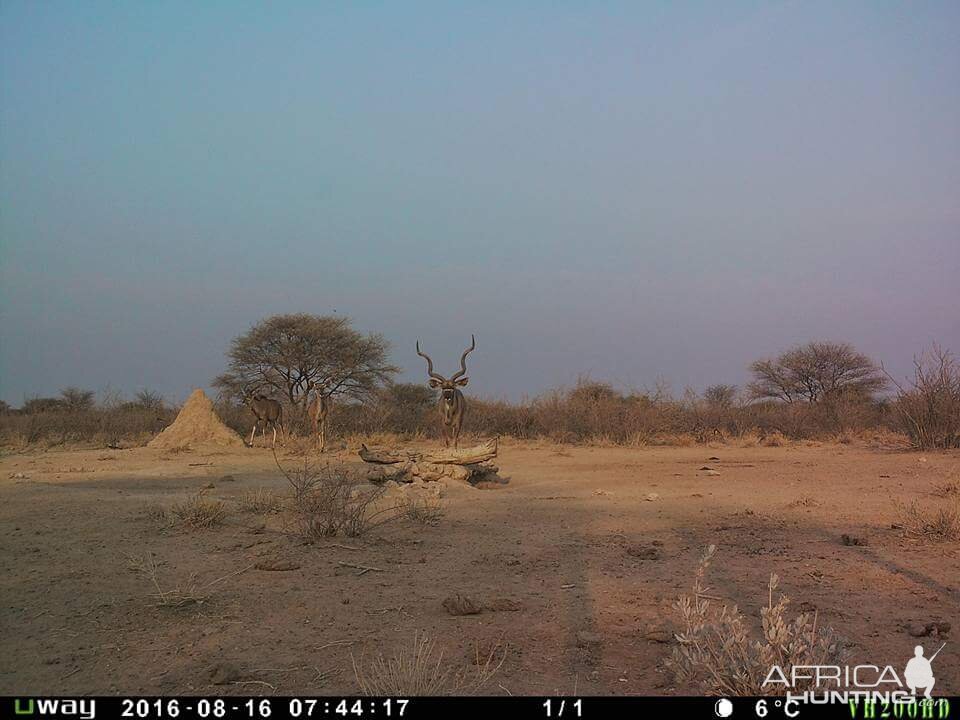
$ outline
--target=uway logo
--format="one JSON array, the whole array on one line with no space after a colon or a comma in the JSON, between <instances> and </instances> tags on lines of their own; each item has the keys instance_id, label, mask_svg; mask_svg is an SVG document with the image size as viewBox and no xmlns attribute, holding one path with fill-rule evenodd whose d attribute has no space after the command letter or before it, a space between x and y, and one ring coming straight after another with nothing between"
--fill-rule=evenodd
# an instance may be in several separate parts
<instances>
[{"instance_id":1,"label":"uway logo","mask_svg":"<svg viewBox=\"0 0 960 720\"><path fill-rule=\"evenodd\" d=\"M93 720L95 713L96 701L91 699L19 699L14 699L14 715L19 716L25 716L42 717L46 716L75 717L85 720Z\"/></svg>"},{"instance_id":2,"label":"uway logo","mask_svg":"<svg viewBox=\"0 0 960 720\"><path fill-rule=\"evenodd\" d=\"M944 647L945 643L928 658L924 656L924 648L918 645L914 650L914 657L908 661L901 677L892 665L880 666L869 664L850 666L828 665L793 665L786 671L778 665L772 666L763 683L763 688L781 686L788 698L804 702L818 703L845 702L858 698L900 703L910 702L916 698L918 691L923 691L923 697L929 700L936 682L932 665L933 661Z\"/></svg>"}]
</instances>

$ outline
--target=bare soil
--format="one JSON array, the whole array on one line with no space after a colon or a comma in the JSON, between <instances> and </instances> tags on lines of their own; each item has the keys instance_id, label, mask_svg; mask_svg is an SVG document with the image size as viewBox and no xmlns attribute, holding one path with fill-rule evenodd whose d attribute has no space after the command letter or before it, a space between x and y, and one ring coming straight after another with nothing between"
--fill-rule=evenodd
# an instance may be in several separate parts
<instances>
[{"instance_id":1,"label":"bare soil","mask_svg":"<svg viewBox=\"0 0 960 720\"><path fill-rule=\"evenodd\" d=\"M505 663L484 691L491 694L670 694L682 691L663 668L675 627L671 605L689 586L702 548L713 542L719 547L710 578L714 591L757 619L770 572L776 572L795 609L812 609L850 643L851 661L903 668L918 642L931 651L948 642L934 664L938 693L960 693L960 643L950 636L914 638L908 627L944 621L960 632L960 544L909 539L897 528L894 501L943 504L936 487L960 480L960 453L893 452L843 445L769 447L609 448L502 442L497 463L510 482L481 489L449 483L444 492L446 515L436 526L388 524L365 538L335 538L310 544L279 529L280 520L241 512L237 500L244 492L263 487L285 494L288 489L266 448L83 450L34 451L3 457L0 469L0 693L259 694L338 694L358 692L350 658L391 652L411 644L417 630L435 639L451 667L469 667L476 642L486 649L500 638L509 646ZM231 510L224 524L207 530L165 527L150 516L157 506L168 508L203 489ZM210 585L206 601L177 608L157 607L152 585L131 567L131 559L153 556L162 586ZM483 609L477 614L453 615L457 593ZM359 465L355 452L338 450L328 456ZM864 544L844 544L844 534Z\"/></svg>"}]
</instances>

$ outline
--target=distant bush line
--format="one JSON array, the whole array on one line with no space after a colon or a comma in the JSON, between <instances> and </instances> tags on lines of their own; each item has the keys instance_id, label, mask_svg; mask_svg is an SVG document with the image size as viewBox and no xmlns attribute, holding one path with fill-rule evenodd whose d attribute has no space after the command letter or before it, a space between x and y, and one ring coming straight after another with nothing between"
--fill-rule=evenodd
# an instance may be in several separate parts
<instances>
[{"instance_id":1,"label":"distant bush line","mask_svg":"<svg viewBox=\"0 0 960 720\"><path fill-rule=\"evenodd\" d=\"M756 380L744 392L731 385L714 385L700 394L688 391L678 398L662 388L649 392L620 393L609 384L582 379L574 388L549 391L531 400L516 403L469 397L464 434L478 436L508 436L523 440L548 439L555 442L624 445L685 445L751 438L772 445L779 439L848 441L861 433L901 433L917 448L960 448L960 367L951 354L935 345L915 360L915 377L901 384L888 377L895 391L892 396L878 398L875 391L885 383L880 369L847 346L813 343L751 366ZM93 393L67 387L58 398L33 398L17 410L0 403L0 443L8 448L76 443L125 446L142 445L173 421L177 413L155 393L142 390L132 402L111 401L95 405ZM370 393L363 402L334 403L331 428L334 439L388 433L413 438L438 438L436 394L424 385L389 382ZM220 400L216 409L222 420L241 435L251 432L253 417L244 405ZM285 418L288 429L301 433L306 426L297 407L287 408Z\"/></svg>"},{"instance_id":2,"label":"distant bush line","mask_svg":"<svg viewBox=\"0 0 960 720\"><path fill-rule=\"evenodd\" d=\"M794 440L812 439L835 440L867 431L910 432L910 421L905 421L903 400L844 399L827 403L787 403L768 401L720 404L690 393L679 399L664 393L623 395L605 383L583 382L572 389L550 391L530 401L520 403L470 398L464 433L479 436L505 435L524 440L543 439L569 444L654 445L683 445L778 435ZM122 405L69 411L56 408L32 412L10 411L0 415L0 443L8 447L83 443L99 446L141 446L172 422L178 410L167 406L143 408ZM420 403L399 403L393 395L382 394L363 403L336 404L331 418L334 441L345 436L390 433L413 438L439 438L436 408L428 394ZM219 402L216 409L223 422L242 435L249 433L253 418L246 406ZM304 425L294 416L287 422L294 432L301 432ZM914 417L921 403L911 397L908 416Z\"/></svg>"}]
</instances>

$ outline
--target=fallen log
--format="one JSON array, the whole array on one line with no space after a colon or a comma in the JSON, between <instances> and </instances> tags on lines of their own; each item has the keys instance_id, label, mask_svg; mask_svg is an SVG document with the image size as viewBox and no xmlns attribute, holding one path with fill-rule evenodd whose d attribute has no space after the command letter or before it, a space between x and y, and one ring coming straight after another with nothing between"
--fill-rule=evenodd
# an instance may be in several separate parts
<instances>
[{"instance_id":1,"label":"fallen log","mask_svg":"<svg viewBox=\"0 0 960 720\"><path fill-rule=\"evenodd\" d=\"M362 444L358 454L363 461L371 464L366 477L369 482L378 484L390 481L399 483L428 482L450 479L474 484L498 472L498 468L488 462L498 454L498 437L469 448L446 448L426 453L388 449L371 449Z\"/></svg>"},{"instance_id":2,"label":"fallen log","mask_svg":"<svg viewBox=\"0 0 960 720\"><path fill-rule=\"evenodd\" d=\"M369 463L387 465L410 461L419 458L418 453L379 449L368 449L366 445L362 444L358 453L362 460Z\"/></svg>"},{"instance_id":3,"label":"fallen log","mask_svg":"<svg viewBox=\"0 0 960 720\"><path fill-rule=\"evenodd\" d=\"M424 454L420 460L424 462L436 464L473 465L488 461L496 457L498 452L498 438L493 438L482 444L467 448L448 448Z\"/></svg>"},{"instance_id":4,"label":"fallen log","mask_svg":"<svg viewBox=\"0 0 960 720\"><path fill-rule=\"evenodd\" d=\"M358 453L362 460L370 464L389 465L406 462L423 462L447 465L472 465L482 463L490 460L498 455L498 438L494 438L479 445L466 448L447 448L425 453L421 453L414 451L401 451L390 449L370 449L363 443Z\"/></svg>"}]
</instances>

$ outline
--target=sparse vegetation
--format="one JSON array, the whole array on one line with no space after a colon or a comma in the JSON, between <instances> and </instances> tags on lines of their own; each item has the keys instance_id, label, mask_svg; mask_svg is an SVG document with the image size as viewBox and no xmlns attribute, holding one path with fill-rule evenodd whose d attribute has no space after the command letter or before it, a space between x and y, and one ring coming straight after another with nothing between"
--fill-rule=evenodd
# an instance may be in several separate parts
<instances>
[{"instance_id":1,"label":"sparse vegetation","mask_svg":"<svg viewBox=\"0 0 960 720\"><path fill-rule=\"evenodd\" d=\"M445 510L442 499L436 496L409 494L400 504L400 509L408 520L424 526L434 526L438 524L445 514Z\"/></svg>"},{"instance_id":2,"label":"sparse vegetation","mask_svg":"<svg viewBox=\"0 0 960 720\"><path fill-rule=\"evenodd\" d=\"M678 644L667 663L679 682L690 684L695 691L710 695L741 695L756 696L782 693L782 685L763 686L763 682L773 665L777 665L787 674L794 665L817 665L838 664L843 656L842 646L831 630L817 627L817 614L802 613L791 621L786 616L789 600L784 594L773 602L779 581L777 575L771 574L768 586L768 603L760 610L762 634L759 639L754 639L744 617L735 606L720 605L715 608L705 578L716 548L712 544L704 552L695 574L691 595L681 597L675 605L682 629L676 636ZM800 691L808 688L799 685L793 690Z\"/></svg>"},{"instance_id":3,"label":"sparse vegetation","mask_svg":"<svg viewBox=\"0 0 960 720\"><path fill-rule=\"evenodd\" d=\"M178 525L193 529L202 529L214 527L220 525L227 516L227 509L225 504L218 500L212 500L206 497L206 491L202 490L188 498L171 506L170 512Z\"/></svg>"},{"instance_id":4,"label":"sparse vegetation","mask_svg":"<svg viewBox=\"0 0 960 720\"><path fill-rule=\"evenodd\" d=\"M443 651L436 648L435 641L415 632L412 647L399 649L396 654L388 658L381 655L365 666L362 656L359 660L351 655L354 673L362 695L374 696L474 695L478 693L499 670L506 658L506 646L499 640L482 652L479 642L475 644L475 657L470 667L454 671L444 660Z\"/></svg>"},{"instance_id":5,"label":"sparse vegetation","mask_svg":"<svg viewBox=\"0 0 960 720\"><path fill-rule=\"evenodd\" d=\"M387 490L383 486L363 485L350 478L344 467L328 463L321 464L306 455L297 467L284 468L274 450L274 457L279 470L292 486L291 513L296 532L306 538L317 538L341 535L351 537L360 536L374 528L396 519L402 514L396 506L377 507Z\"/></svg>"},{"instance_id":6,"label":"sparse vegetation","mask_svg":"<svg viewBox=\"0 0 960 720\"><path fill-rule=\"evenodd\" d=\"M166 509L161 505L157 503L152 503L144 506L141 510L140 516L160 527L165 527L171 525L171 518Z\"/></svg>"},{"instance_id":7,"label":"sparse vegetation","mask_svg":"<svg viewBox=\"0 0 960 720\"><path fill-rule=\"evenodd\" d=\"M149 595L159 607L179 608L204 602L209 596L198 585L196 573L192 573L186 582L165 590L161 585L157 563L152 553L147 553L141 556L133 555L127 555L127 568L136 573L149 582L154 589Z\"/></svg>"},{"instance_id":8,"label":"sparse vegetation","mask_svg":"<svg viewBox=\"0 0 960 720\"><path fill-rule=\"evenodd\" d=\"M930 349L914 360L914 376L907 388L893 380L898 392L896 407L901 426L909 436L913 445L919 449L960 447L960 365L951 353L936 344Z\"/></svg>"},{"instance_id":9,"label":"sparse vegetation","mask_svg":"<svg viewBox=\"0 0 960 720\"><path fill-rule=\"evenodd\" d=\"M936 542L960 540L960 498L955 498L950 502L933 506L923 505L914 500L908 503L896 503L895 508L897 512L898 520L896 524L910 537L919 538Z\"/></svg>"},{"instance_id":10,"label":"sparse vegetation","mask_svg":"<svg viewBox=\"0 0 960 720\"><path fill-rule=\"evenodd\" d=\"M934 494L943 497L960 497L960 482L953 480L948 481L935 485L933 489Z\"/></svg>"},{"instance_id":11,"label":"sparse vegetation","mask_svg":"<svg viewBox=\"0 0 960 720\"><path fill-rule=\"evenodd\" d=\"M745 391L723 384L709 386L701 396L689 390L677 399L663 383L646 390L621 391L608 384L583 377L573 388L552 390L520 403L471 397L463 437L501 435L523 440L544 439L559 443L632 446L725 443L778 446L799 440L902 446L909 440L917 448L960 447L960 371L950 352L935 348L918 359L915 377L908 387L898 386L896 399L873 396L883 386L874 363L845 344L811 343L772 359L753 364L756 381ZM0 444L21 449L37 443L55 445L74 443L141 445L173 421L177 411L166 406L158 394L142 390L133 402L104 398L95 408L66 411L63 398L36 398L0 415ZM344 384L353 388L336 404L333 416L338 438L391 434L413 439L439 437L432 390L422 385L389 382L391 368L381 365L375 336L353 338L372 353L360 375ZM250 432L251 412L235 400L234 391L242 385L239 371L217 379L223 394L215 410L225 424L243 436ZM276 397L283 397L292 430L304 430L301 407L307 396L298 385L292 401L284 383ZM299 444L293 435L289 446L309 453L314 441Z\"/></svg>"},{"instance_id":12,"label":"sparse vegetation","mask_svg":"<svg viewBox=\"0 0 960 720\"><path fill-rule=\"evenodd\" d=\"M209 591L213 586L230 577L243 573L251 567L249 566L201 585L196 573L191 573L187 580L169 589L165 589L160 580L158 565L154 554L149 552L142 555L126 554L127 568L149 582L153 589L149 595L159 607L177 609L206 602L211 596Z\"/></svg>"},{"instance_id":13,"label":"sparse vegetation","mask_svg":"<svg viewBox=\"0 0 960 720\"><path fill-rule=\"evenodd\" d=\"M280 512L283 506L282 498L271 491L264 488L258 488L245 491L238 499L239 508L242 512L258 514L270 514Z\"/></svg>"}]
</instances>

